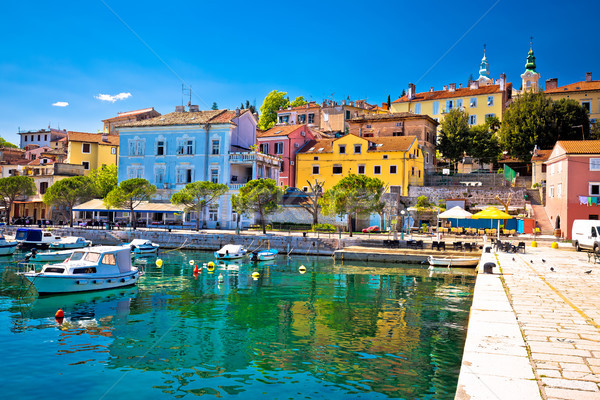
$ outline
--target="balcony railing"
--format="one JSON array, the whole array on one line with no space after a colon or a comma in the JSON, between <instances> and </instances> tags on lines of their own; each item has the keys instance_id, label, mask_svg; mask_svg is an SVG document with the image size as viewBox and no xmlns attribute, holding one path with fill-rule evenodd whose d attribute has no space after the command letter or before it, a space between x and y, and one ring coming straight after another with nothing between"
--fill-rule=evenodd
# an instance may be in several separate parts
<instances>
[{"instance_id":1,"label":"balcony railing","mask_svg":"<svg viewBox=\"0 0 600 400\"><path fill-rule=\"evenodd\" d=\"M268 164L278 165L282 160L278 157L273 156L257 152L237 152L233 153L229 153L229 161L233 163L247 163L260 162Z\"/></svg>"}]
</instances>

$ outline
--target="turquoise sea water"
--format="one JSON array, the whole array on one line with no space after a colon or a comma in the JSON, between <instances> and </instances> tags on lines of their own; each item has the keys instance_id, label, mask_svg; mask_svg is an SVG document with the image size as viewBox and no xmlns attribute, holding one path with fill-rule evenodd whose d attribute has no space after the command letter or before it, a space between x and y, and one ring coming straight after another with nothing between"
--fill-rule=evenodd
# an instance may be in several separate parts
<instances>
[{"instance_id":1,"label":"turquoise sea water","mask_svg":"<svg viewBox=\"0 0 600 400\"><path fill-rule=\"evenodd\" d=\"M205 268L195 279L192 269L212 259L210 253L174 251L161 255L164 265L158 269L154 259L141 260L146 272L136 287L76 295L65 295L39 298L16 273L12 260L0 260L0 341L3 351L0 373L3 382L2 399L158 399L181 398L289 399L453 399L459 371L475 277L431 273L423 266L361 265L357 263L337 265L329 258L283 258L266 265L238 264L218 265L212 273ZM65 319L60 326L53 317L59 307L65 311ZM261 274L257 281L251 277L255 270ZM300 264L306 267L306 274L299 273Z\"/></svg>"}]
</instances>

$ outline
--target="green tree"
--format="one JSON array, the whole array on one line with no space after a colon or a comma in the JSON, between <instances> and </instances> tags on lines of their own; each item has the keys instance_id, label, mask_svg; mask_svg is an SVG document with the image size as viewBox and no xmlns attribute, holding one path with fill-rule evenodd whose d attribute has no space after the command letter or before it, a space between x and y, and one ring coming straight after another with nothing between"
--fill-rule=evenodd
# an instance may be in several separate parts
<instances>
[{"instance_id":1,"label":"green tree","mask_svg":"<svg viewBox=\"0 0 600 400\"><path fill-rule=\"evenodd\" d=\"M390 95L388 95L387 100L387 109L390 110L391 108L391 99Z\"/></svg>"},{"instance_id":2,"label":"green tree","mask_svg":"<svg viewBox=\"0 0 600 400\"><path fill-rule=\"evenodd\" d=\"M488 129L494 133L496 133L500 130L501 126L501 122L498 117L494 116L488 116L485 121L485 125L487 125Z\"/></svg>"},{"instance_id":3,"label":"green tree","mask_svg":"<svg viewBox=\"0 0 600 400\"><path fill-rule=\"evenodd\" d=\"M373 212L380 200L380 194L381 188L385 186L384 182L376 178L371 178L364 175L360 175L350 174L342 179L333 187L325 192L320 202L323 215L330 215L347 216L348 231L352 237L352 217L361 214Z\"/></svg>"},{"instance_id":4,"label":"green tree","mask_svg":"<svg viewBox=\"0 0 600 400\"><path fill-rule=\"evenodd\" d=\"M217 110L219 109L217 103L215 102L214 101L211 107L212 110Z\"/></svg>"},{"instance_id":5,"label":"green tree","mask_svg":"<svg viewBox=\"0 0 600 400\"><path fill-rule=\"evenodd\" d=\"M73 227L73 207L94 197L96 190L93 180L87 176L75 176L60 180L51 185L43 196L43 202L59 210L65 218L69 220L69 225Z\"/></svg>"},{"instance_id":6,"label":"green tree","mask_svg":"<svg viewBox=\"0 0 600 400\"><path fill-rule=\"evenodd\" d=\"M597 121L591 124L590 133L590 139L595 140L600 140L600 121Z\"/></svg>"},{"instance_id":7,"label":"green tree","mask_svg":"<svg viewBox=\"0 0 600 400\"><path fill-rule=\"evenodd\" d=\"M445 116L441 124L441 133L438 148L444 157L455 163L462 159L465 152L469 150L471 146L471 140L469 122L469 115L464 111L456 108L449 111Z\"/></svg>"},{"instance_id":8,"label":"green tree","mask_svg":"<svg viewBox=\"0 0 600 400\"><path fill-rule=\"evenodd\" d=\"M302 106L308 104L308 103L304 98L303 96L298 96L288 105L292 107L297 107Z\"/></svg>"},{"instance_id":9,"label":"green tree","mask_svg":"<svg viewBox=\"0 0 600 400\"><path fill-rule=\"evenodd\" d=\"M563 98L553 102L553 112L555 120L556 134L556 140L582 140L590 138L590 126L589 115L586 109L573 99L567 99Z\"/></svg>"},{"instance_id":10,"label":"green tree","mask_svg":"<svg viewBox=\"0 0 600 400\"><path fill-rule=\"evenodd\" d=\"M145 179L139 178L134 178L123 181L104 198L103 203L109 208L120 208L129 210L131 226L135 228L134 209L144 201L150 201L152 197L157 190L155 186Z\"/></svg>"},{"instance_id":11,"label":"green tree","mask_svg":"<svg viewBox=\"0 0 600 400\"><path fill-rule=\"evenodd\" d=\"M552 148L556 141L556 137L554 125L553 105L551 99L546 96L542 93L526 92L513 101L509 108L504 113L502 125L500 132L502 147L507 151L510 156L529 162L531 158L531 154L536 144L542 149Z\"/></svg>"},{"instance_id":12,"label":"green tree","mask_svg":"<svg viewBox=\"0 0 600 400\"><path fill-rule=\"evenodd\" d=\"M7 219L6 223L10 225L11 210L15 200L19 197L33 195L36 193L36 187L33 178L25 176L8 176L10 177L0 178L0 200L5 210L6 219Z\"/></svg>"},{"instance_id":13,"label":"green tree","mask_svg":"<svg viewBox=\"0 0 600 400\"><path fill-rule=\"evenodd\" d=\"M257 216L260 224L262 228L263 234L266 234L266 216L276 212L279 207L278 203L282 195L282 191L274 180L270 179L255 179L250 181L240 188L238 194L232 196L232 204L245 215L253 214Z\"/></svg>"},{"instance_id":14,"label":"green tree","mask_svg":"<svg viewBox=\"0 0 600 400\"><path fill-rule=\"evenodd\" d=\"M173 194L170 200L172 204L184 206L186 211L190 212L192 211L196 212L196 232L200 228L199 224L200 220L204 215L204 209L228 191L228 186L224 184L220 184L207 181L199 181L197 182L188 183L183 189L178 192Z\"/></svg>"},{"instance_id":15,"label":"green tree","mask_svg":"<svg viewBox=\"0 0 600 400\"><path fill-rule=\"evenodd\" d=\"M7 141L4 138L0 137L0 147L11 148L18 148L18 146Z\"/></svg>"},{"instance_id":16,"label":"green tree","mask_svg":"<svg viewBox=\"0 0 600 400\"><path fill-rule=\"evenodd\" d=\"M473 157L479 164L488 163L493 163L497 161L501 153L501 147L497 135L492 130L488 124L480 125L475 126L470 129L471 141L467 154Z\"/></svg>"},{"instance_id":17,"label":"green tree","mask_svg":"<svg viewBox=\"0 0 600 400\"><path fill-rule=\"evenodd\" d=\"M277 90L273 90L266 96L260 109L261 113L259 120L259 129L266 130L272 127L276 123L277 119L277 111L281 108L287 108L289 104L289 99L286 97L287 93L285 92L278 92Z\"/></svg>"},{"instance_id":18,"label":"green tree","mask_svg":"<svg viewBox=\"0 0 600 400\"><path fill-rule=\"evenodd\" d=\"M118 182L118 169L116 165L109 165L99 169L92 170L88 176L92 181L94 185L95 191L95 195L101 198L105 198L108 194L111 191L117 186Z\"/></svg>"},{"instance_id":19,"label":"green tree","mask_svg":"<svg viewBox=\"0 0 600 400\"><path fill-rule=\"evenodd\" d=\"M312 224L313 226L318 224L318 217L320 213L321 207L319 201L323 195L323 187L324 181L320 182L315 179L314 183L307 180L310 190L307 195L299 205L309 213L311 214L312 218Z\"/></svg>"},{"instance_id":20,"label":"green tree","mask_svg":"<svg viewBox=\"0 0 600 400\"><path fill-rule=\"evenodd\" d=\"M403 89L400 97L402 97L406 95L406 93L405 89Z\"/></svg>"}]
</instances>

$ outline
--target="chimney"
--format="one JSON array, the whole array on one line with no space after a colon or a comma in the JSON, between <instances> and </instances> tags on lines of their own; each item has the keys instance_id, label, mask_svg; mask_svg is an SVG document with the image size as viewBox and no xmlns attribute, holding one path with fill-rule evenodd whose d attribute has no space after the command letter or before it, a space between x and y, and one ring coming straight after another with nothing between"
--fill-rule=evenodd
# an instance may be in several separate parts
<instances>
[{"instance_id":1,"label":"chimney","mask_svg":"<svg viewBox=\"0 0 600 400\"><path fill-rule=\"evenodd\" d=\"M102 139L101 137L102 142L108 142L108 136L107 132L103 132L102 135Z\"/></svg>"},{"instance_id":2,"label":"chimney","mask_svg":"<svg viewBox=\"0 0 600 400\"><path fill-rule=\"evenodd\" d=\"M463 88L463 84L461 83L459 83L459 89L462 89Z\"/></svg>"},{"instance_id":3,"label":"chimney","mask_svg":"<svg viewBox=\"0 0 600 400\"><path fill-rule=\"evenodd\" d=\"M199 112L199 106L197 105L189 105L189 111L192 112Z\"/></svg>"},{"instance_id":4,"label":"chimney","mask_svg":"<svg viewBox=\"0 0 600 400\"><path fill-rule=\"evenodd\" d=\"M592 80L592 72L587 72L586 75L586 82L591 82Z\"/></svg>"},{"instance_id":5,"label":"chimney","mask_svg":"<svg viewBox=\"0 0 600 400\"><path fill-rule=\"evenodd\" d=\"M500 73L500 91L504 91L506 88L506 76L503 72L501 75Z\"/></svg>"},{"instance_id":6,"label":"chimney","mask_svg":"<svg viewBox=\"0 0 600 400\"><path fill-rule=\"evenodd\" d=\"M434 92L434 87L432 87L434 86L430 87L430 92Z\"/></svg>"},{"instance_id":7,"label":"chimney","mask_svg":"<svg viewBox=\"0 0 600 400\"><path fill-rule=\"evenodd\" d=\"M237 107L235 111L236 113L236 117L239 117L240 115L240 111L239 106L238 109Z\"/></svg>"},{"instance_id":8,"label":"chimney","mask_svg":"<svg viewBox=\"0 0 600 400\"><path fill-rule=\"evenodd\" d=\"M416 87L413 83L409 83L408 94L408 99L411 100L415 98L416 94Z\"/></svg>"},{"instance_id":9,"label":"chimney","mask_svg":"<svg viewBox=\"0 0 600 400\"><path fill-rule=\"evenodd\" d=\"M546 82L546 89L557 89L558 85L558 80L557 78L553 78L551 79L547 79Z\"/></svg>"},{"instance_id":10,"label":"chimney","mask_svg":"<svg viewBox=\"0 0 600 400\"><path fill-rule=\"evenodd\" d=\"M342 106L343 104L345 107L346 103L346 100L343 100L342 102Z\"/></svg>"},{"instance_id":11,"label":"chimney","mask_svg":"<svg viewBox=\"0 0 600 400\"><path fill-rule=\"evenodd\" d=\"M447 85L443 85L443 91L447 91L448 90L448 86Z\"/></svg>"},{"instance_id":12,"label":"chimney","mask_svg":"<svg viewBox=\"0 0 600 400\"><path fill-rule=\"evenodd\" d=\"M176 112L185 112L185 106L176 106L175 111Z\"/></svg>"},{"instance_id":13,"label":"chimney","mask_svg":"<svg viewBox=\"0 0 600 400\"><path fill-rule=\"evenodd\" d=\"M475 80L476 81L472 81L470 85L470 89L472 90L477 89L479 89L479 81Z\"/></svg>"},{"instance_id":14,"label":"chimney","mask_svg":"<svg viewBox=\"0 0 600 400\"><path fill-rule=\"evenodd\" d=\"M456 89L456 83L450 83L449 86L449 90L450 92L454 92Z\"/></svg>"}]
</instances>

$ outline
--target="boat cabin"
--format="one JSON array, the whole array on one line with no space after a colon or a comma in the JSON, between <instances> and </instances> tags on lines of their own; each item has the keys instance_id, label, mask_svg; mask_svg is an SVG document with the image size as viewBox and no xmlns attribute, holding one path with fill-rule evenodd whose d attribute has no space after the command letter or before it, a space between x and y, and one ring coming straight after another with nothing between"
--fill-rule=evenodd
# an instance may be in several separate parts
<instances>
[{"instance_id":1,"label":"boat cabin","mask_svg":"<svg viewBox=\"0 0 600 400\"><path fill-rule=\"evenodd\" d=\"M44 266L41 272L45 274L60 274L65 275L94 274L100 276L118 275L132 270L130 249L116 246L101 246L88 249L76 250L65 262L51 265Z\"/></svg>"}]
</instances>

